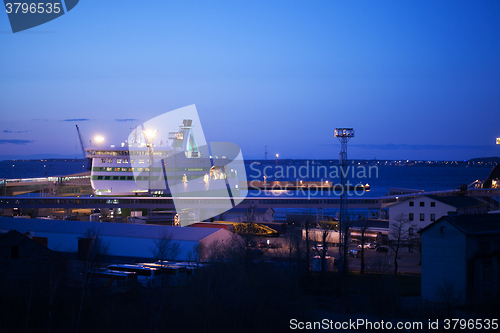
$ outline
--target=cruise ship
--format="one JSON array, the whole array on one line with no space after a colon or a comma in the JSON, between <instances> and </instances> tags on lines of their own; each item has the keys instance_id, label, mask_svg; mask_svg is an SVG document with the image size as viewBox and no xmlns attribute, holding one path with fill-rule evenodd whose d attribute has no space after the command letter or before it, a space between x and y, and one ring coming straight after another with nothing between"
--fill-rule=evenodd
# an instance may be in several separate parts
<instances>
[{"instance_id":1,"label":"cruise ship","mask_svg":"<svg viewBox=\"0 0 500 333\"><path fill-rule=\"evenodd\" d=\"M90 147L86 149L86 157L92 159L91 180L91 185L96 196L128 196L139 195L162 196L194 196L198 197L211 196L228 197L228 191L238 192L241 188L238 179L238 171L244 173L243 161L238 161L237 157L241 155L238 146L230 143L212 143L208 145L198 146L193 130L193 121L185 118L177 131L168 132L168 140L157 140L156 144L153 139L158 131L136 127L126 142L122 143L120 147ZM240 193L229 193L230 197Z\"/></svg>"}]
</instances>

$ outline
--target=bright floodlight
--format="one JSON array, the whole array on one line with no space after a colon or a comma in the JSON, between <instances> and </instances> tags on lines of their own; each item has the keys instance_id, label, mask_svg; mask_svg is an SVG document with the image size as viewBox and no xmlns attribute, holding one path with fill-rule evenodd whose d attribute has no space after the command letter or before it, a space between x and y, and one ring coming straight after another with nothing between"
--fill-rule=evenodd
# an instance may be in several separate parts
<instances>
[{"instance_id":1,"label":"bright floodlight","mask_svg":"<svg viewBox=\"0 0 500 333\"><path fill-rule=\"evenodd\" d=\"M498 138L496 138L496 144L499 145L500 145L500 137Z\"/></svg>"},{"instance_id":2,"label":"bright floodlight","mask_svg":"<svg viewBox=\"0 0 500 333\"><path fill-rule=\"evenodd\" d=\"M280 157L279 156L279 154L276 154L276 158Z\"/></svg>"},{"instance_id":3,"label":"bright floodlight","mask_svg":"<svg viewBox=\"0 0 500 333\"><path fill-rule=\"evenodd\" d=\"M334 132L334 137L346 137L350 138L354 137L354 132L353 128L336 128Z\"/></svg>"},{"instance_id":4,"label":"bright floodlight","mask_svg":"<svg viewBox=\"0 0 500 333\"><path fill-rule=\"evenodd\" d=\"M100 148L102 142L104 141L104 137L100 136L96 136L95 139L96 142L98 142Z\"/></svg>"},{"instance_id":5,"label":"bright floodlight","mask_svg":"<svg viewBox=\"0 0 500 333\"><path fill-rule=\"evenodd\" d=\"M153 140L156 136L158 131L156 130L151 129L147 129L143 132L148 141L149 141Z\"/></svg>"}]
</instances>

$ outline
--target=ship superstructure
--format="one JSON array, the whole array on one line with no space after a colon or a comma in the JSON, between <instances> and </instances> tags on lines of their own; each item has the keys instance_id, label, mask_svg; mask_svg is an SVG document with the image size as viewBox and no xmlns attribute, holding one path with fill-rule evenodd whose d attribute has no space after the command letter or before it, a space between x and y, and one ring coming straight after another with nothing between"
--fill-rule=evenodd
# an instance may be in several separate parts
<instances>
[{"instance_id":1,"label":"ship superstructure","mask_svg":"<svg viewBox=\"0 0 500 333\"><path fill-rule=\"evenodd\" d=\"M211 156L207 145L199 147L195 138L191 119L184 119L178 131L168 133L168 141L157 140L156 144L147 138L146 129L136 127L129 137L128 142L122 143L121 147L91 147L86 149L86 156L92 159L91 182L95 195L129 196L134 195L154 195L158 196L171 195L174 186L178 193L191 193L215 189L226 189L226 179L237 177L237 171L232 169L228 166L229 162L226 156Z\"/></svg>"}]
</instances>

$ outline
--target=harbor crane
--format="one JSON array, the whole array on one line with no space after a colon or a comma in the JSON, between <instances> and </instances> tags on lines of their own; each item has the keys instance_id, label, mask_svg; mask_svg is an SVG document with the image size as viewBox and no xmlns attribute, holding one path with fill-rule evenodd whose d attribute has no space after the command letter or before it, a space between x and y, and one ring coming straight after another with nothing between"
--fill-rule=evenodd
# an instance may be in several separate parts
<instances>
[{"instance_id":1,"label":"harbor crane","mask_svg":"<svg viewBox=\"0 0 500 333\"><path fill-rule=\"evenodd\" d=\"M84 159L85 158L86 158L85 150L82 137L79 129L78 125L75 125L77 130L78 135L80 142L81 147ZM91 170L91 167L92 161L89 157L87 165L87 170Z\"/></svg>"}]
</instances>

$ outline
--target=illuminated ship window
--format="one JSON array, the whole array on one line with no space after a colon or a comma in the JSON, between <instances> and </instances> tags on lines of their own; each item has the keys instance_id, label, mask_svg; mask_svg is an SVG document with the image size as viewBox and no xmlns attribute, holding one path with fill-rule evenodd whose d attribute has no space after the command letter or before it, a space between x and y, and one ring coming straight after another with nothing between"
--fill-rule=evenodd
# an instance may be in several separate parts
<instances>
[{"instance_id":1,"label":"illuminated ship window","mask_svg":"<svg viewBox=\"0 0 500 333\"><path fill-rule=\"evenodd\" d=\"M144 164L144 159L139 159L139 164Z\"/></svg>"},{"instance_id":2,"label":"illuminated ship window","mask_svg":"<svg viewBox=\"0 0 500 333\"><path fill-rule=\"evenodd\" d=\"M108 161L108 163L113 163L113 159L111 158L109 158Z\"/></svg>"},{"instance_id":3,"label":"illuminated ship window","mask_svg":"<svg viewBox=\"0 0 500 333\"><path fill-rule=\"evenodd\" d=\"M122 159L118 159L117 158L116 163L121 164L122 163Z\"/></svg>"},{"instance_id":4,"label":"illuminated ship window","mask_svg":"<svg viewBox=\"0 0 500 333\"><path fill-rule=\"evenodd\" d=\"M128 159L124 159L123 162L124 163L129 163L129 160Z\"/></svg>"},{"instance_id":5,"label":"illuminated ship window","mask_svg":"<svg viewBox=\"0 0 500 333\"><path fill-rule=\"evenodd\" d=\"M106 163L106 159L105 158L101 158L101 163Z\"/></svg>"}]
</instances>

